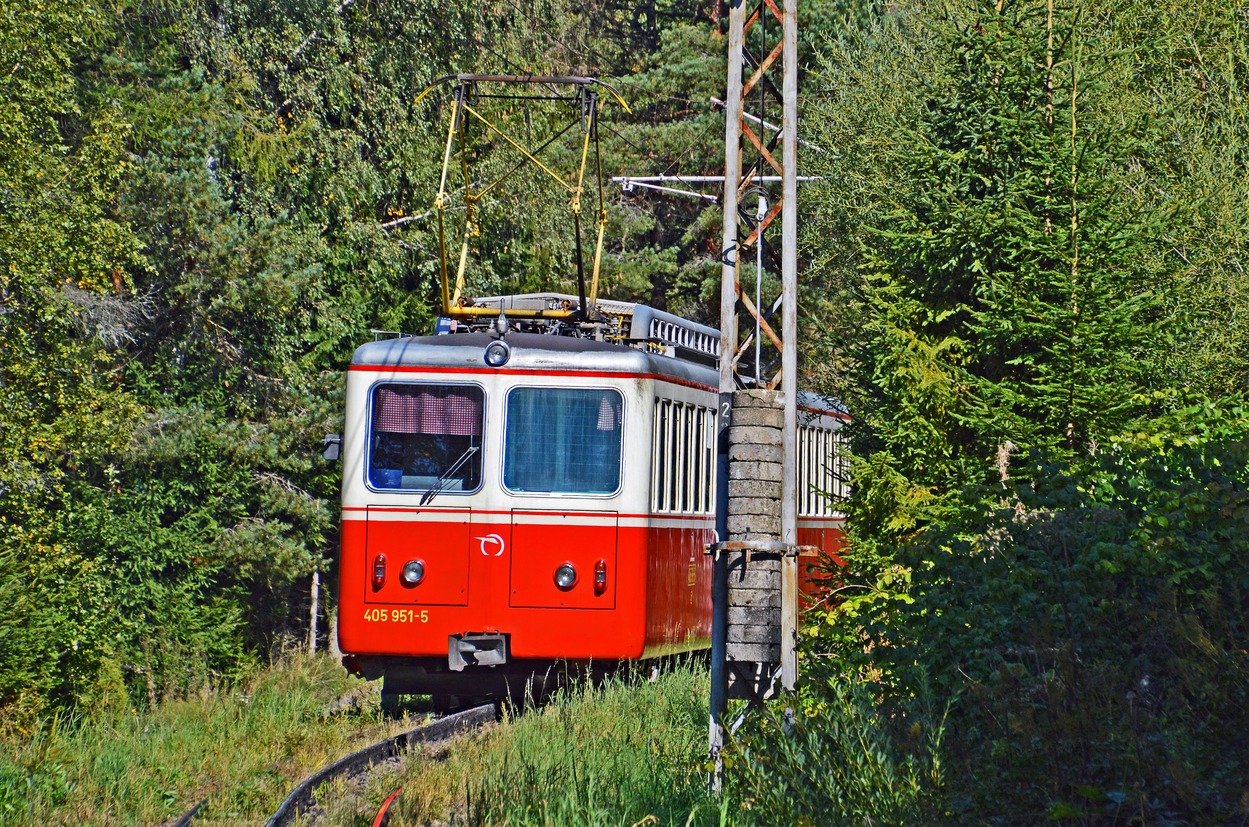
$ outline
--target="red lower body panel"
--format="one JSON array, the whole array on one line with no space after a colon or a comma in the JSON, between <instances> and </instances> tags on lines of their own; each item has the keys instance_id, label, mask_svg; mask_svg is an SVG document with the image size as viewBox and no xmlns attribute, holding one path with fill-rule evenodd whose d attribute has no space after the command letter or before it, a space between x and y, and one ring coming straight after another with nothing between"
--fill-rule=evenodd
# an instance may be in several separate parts
<instances>
[{"instance_id":1,"label":"red lower body panel","mask_svg":"<svg viewBox=\"0 0 1249 827\"><path fill-rule=\"evenodd\" d=\"M703 532L686 529L655 530L617 525L616 514L563 512L511 514L448 512L432 522L426 509L419 520L405 520L402 512L391 510L343 521L340 572L339 643L346 653L446 658L451 635L498 633L508 635L511 659L635 659L646 651L709 636L709 603L689 602L691 562L703 568ZM417 587L402 586L399 573L408 560L420 560L426 577ZM666 596L679 585L682 601L651 611L657 595L648 587L653 581ZM564 564L574 567L575 582L565 590L556 583L555 571ZM385 554L385 578L379 587L373 578L379 554ZM681 558L679 572L667 571L673 554ZM697 583L709 587L710 579L695 572ZM653 549L667 549L660 558Z\"/></svg>"},{"instance_id":2,"label":"red lower body panel","mask_svg":"<svg viewBox=\"0 0 1249 827\"><path fill-rule=\"evenodd\" d=\"M846 547L840 520L819 519L800 519L797 532L799 545L819 548L820 552L815 556L804 556L799 558L799 588L803 610L815 603L828 598L833 588L843 581L836 571L846 564L840 553Z\"/></svg>"},{"instance_id":3,"label":"red lower body panel","mask_svg":"<svg viewBox=\"0 0 1249 827\"><path fill-rule=\"evenodd\" d=\"M666 527L644 526L638 518L622 520L612 512L471 512L466 509L370 509L342 522L339 607L339 646L348 654L446 659L451 635L504 634L512 660L559 659L609 661L657 656L710 645L712 560L703 550L714 538L712 518L665 520ZM799 523L799 543L824 548L829 562L840 566L841 532L833 520ZM803 557L800 572L803 593L812 596L828 591L828 574L813 570L818 561ZM420 560L425 576L415 587L401 582L403 565ZM555 583L556 568L572 565L576 581L567 589ZM379 554L385 557L380 585L377 579Z\"/></svg>"},{"instance_id":4,"label":"red lower body panel","mask_svg":"<svg viewBox=\"0 0 1249 827\"><path fill-rule=\"evenodd\" d=\"M690 521L690 527L674 528L651 528L646 531L648 591L645 595L646 657L658 656L710 646L711 632L712 558L705 553L706 546L714 541L714 521L710 518Z\"/></svg>"}]
</instances>

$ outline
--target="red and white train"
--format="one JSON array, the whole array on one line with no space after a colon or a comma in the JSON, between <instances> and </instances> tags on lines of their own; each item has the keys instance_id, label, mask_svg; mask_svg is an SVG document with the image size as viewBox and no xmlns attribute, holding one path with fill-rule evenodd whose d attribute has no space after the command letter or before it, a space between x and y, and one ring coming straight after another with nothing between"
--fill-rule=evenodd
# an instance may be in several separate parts
<instances>
[{"instance_id":1,"label":"red and white train","mask_svg":"<svg viewBox=\"0 0 1249 827\"><path fill-rule=\"evenodd\" d=\"M710 644L712 564L704 548L714 541L716 360L720 336L715 330L639 305L602 302L614 323L604 341L552 333L482 331L381 339L358 348L351 362L346 385L338 636L349 669L370 678L384 677L383 697L415 693L438 696L495 694L558 661L607 664L707 648ZM841 493L836 446L842 415L809 403L806 399L799 436L799 543L837 551L841 519L827 493ZM569 297L522 297L555 303Z\"/></svg>"}]
</instances>

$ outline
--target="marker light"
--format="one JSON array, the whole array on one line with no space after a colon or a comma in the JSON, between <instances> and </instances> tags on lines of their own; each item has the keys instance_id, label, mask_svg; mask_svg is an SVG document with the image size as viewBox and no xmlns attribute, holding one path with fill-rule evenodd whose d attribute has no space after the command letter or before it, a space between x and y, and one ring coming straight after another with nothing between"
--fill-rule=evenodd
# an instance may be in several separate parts
<instances>
[{"instance_id":1,"label":"marker light","mask_svg":"<svg viewBox=\"0 0 1249 827\"><path fill-rule=\"evenodd\" d=\"M510 346L504 341L498 340L490 343L485 349L483 357L486 365L496 368L503 366L510 359Z\"/></svg>"},{"instance_id":2,"label":"marker light","mask_svg":"<svg viewBox=\"0 0 1249 827\"><path fill-rule=\"evenodd\" d=\"M554 580L557 587L564 591L570 590L577 583L577 576L575 568L569 563L564 563L557 568L555 572Z\"/></svg>"},{"instance_id":3,"label":"marker light","mask_svg":"<svg viewBox=\"0 0 1249 827\"><path fill-rule=\"evenodd\" d=\"M386 554L379 554L374 558L373 565L372 585L375 590L381 589L384 584L386 569Z\"/></svg>"},{"instance_id":4,"label":"marker light","mask_svg":"<svg viewBox=\"0 0 1249 827\"><path fill-rule=\"evenodd\" d=\"M594 593L599 596L606 591L607 575L605 560L601 559L596 562L594 573Z\"/></svg>"},{"instance_id":5,"label":"marker light","mask_svg":"<svg viewBox=\"0 0 1249 827\"><path fill-rule=\"evenodd\" d=\"M408 586L415 586L422 582L425 575L425 568L423 560L412 560L405 563L401 574L401 578L404 584Z\"/></svg>"}]
</instances>

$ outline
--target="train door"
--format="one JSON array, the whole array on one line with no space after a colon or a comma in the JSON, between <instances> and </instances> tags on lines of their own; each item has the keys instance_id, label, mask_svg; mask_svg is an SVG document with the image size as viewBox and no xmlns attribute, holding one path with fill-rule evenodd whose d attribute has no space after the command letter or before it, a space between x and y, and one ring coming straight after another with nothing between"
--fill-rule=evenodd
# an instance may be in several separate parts
<instances>
[{"instance_id":1,"label":"train door","mask_svg":"<svg viewBox=\"0 0 1249 827\"><path fill-rule=\"evenodd\" d=\"M456 607L470 605L470 554L475 516L468 502L484 485L485 394L482 385L467 382L447 383L389 377L370 386L368 399L369 425L365 454L367 488L386 505L368 505L363 576L366 603Z\"/></svg>"},{"instance_id":2,"label":"train door","mask_svg":"<svg viewBox=\"0 0 1249 827\"><path fill-rule=\"evenodd\" d=\"M366 603L413 605L418 606L466 606L469 601L469 555L472 513L466 508L422 509L372 507L368 508L364 581Z\"/></svg>"},{"instance_id":3,"label":"train door","mask_svg":"<svg viewBox=\"0 0 1249 827\"><path fill-rule=\"evenodd\" d=\"M512 552L509 579L509 606L516 608L614 609L618 542L618 516L617 512L514 510L512 514Z\"/></svg>"}]
</instances>

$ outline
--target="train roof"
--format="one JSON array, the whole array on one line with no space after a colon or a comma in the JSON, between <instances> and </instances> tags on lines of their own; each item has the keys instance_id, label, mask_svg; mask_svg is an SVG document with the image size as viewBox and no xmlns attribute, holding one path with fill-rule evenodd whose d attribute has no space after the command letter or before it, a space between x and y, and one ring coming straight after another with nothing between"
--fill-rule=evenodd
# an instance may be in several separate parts
<instances>
[{"instance_id":1,"label":"train roof","mask_svg":"<svg viewBox=\"0 0 1249 827\"><path fill-rule=\"evenodd\" d=\"M624 345L568 336L514 332L503 337L511 351L503 370L541 371L550 370L655 375L714 389L718 384L718 371L708 366ZM427 336L398 337L367 343L356 349L351 362L352 367L399 368L445 368L472 369L487 373L494 371L484 360L485 347L498 339L493 334L472 332Z\"/></svg>"}]
</instances>

